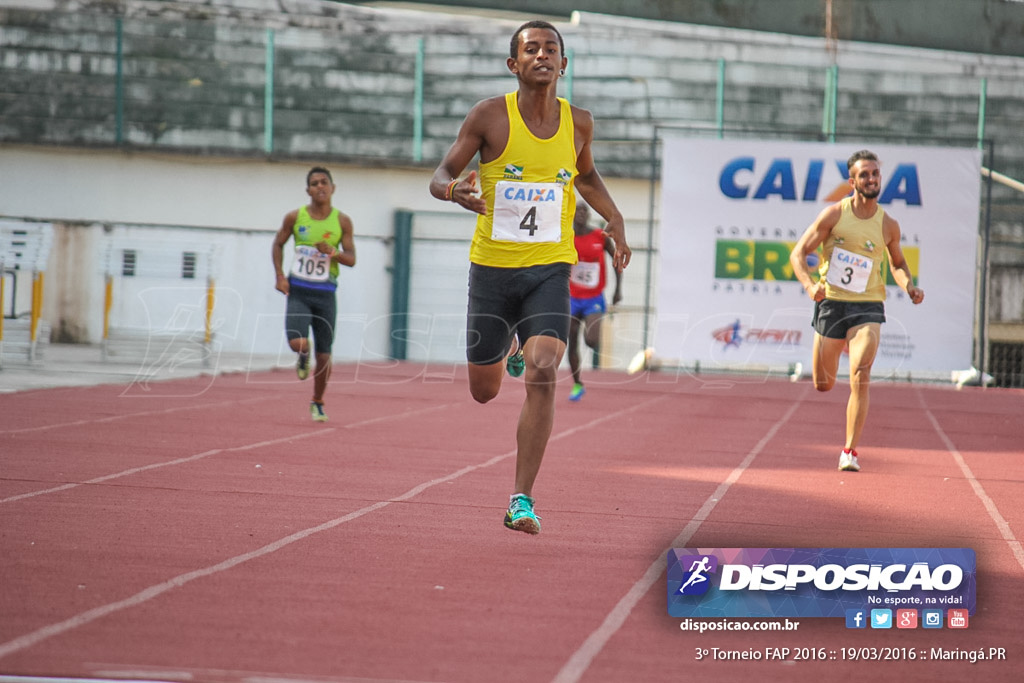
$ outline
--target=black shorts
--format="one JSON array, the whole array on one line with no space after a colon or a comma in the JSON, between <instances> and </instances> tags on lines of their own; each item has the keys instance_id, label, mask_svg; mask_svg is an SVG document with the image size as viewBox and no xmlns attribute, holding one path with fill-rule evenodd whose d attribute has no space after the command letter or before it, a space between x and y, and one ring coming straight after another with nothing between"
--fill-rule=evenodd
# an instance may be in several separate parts
<instances>
[{"instance_id":1,"label":"black shorts","mask_svg":"<svg viewBox=\"0 0 1024 683\"><path fill-rule=\"evenodd\" d=\"M285 324L286 334L289 341L305 337L312 331L315 352L331 354L334 336L334 327L337 315L336 292L329 290L311 289L291 284L287 300Z\"/></svg>"},{"instance_id":2,"label":"black shorts","mask_svg":"<svg viewBox=\"0 0 1024 683\"><path fill-rule=\"evenodd\" d=\"M488 365L501 361L507 352L513 333L517 333L523 343L533 335L553 336L567 343L570 316L569 274L571 266L565 262L520 268L497 268L472 263L470 267L466 359L474 365Z\"/></svg>"},{"instance_id":3,"label":"black shorts","mask_svg":"<svg viewBox=\"0 0 1024 683\"><path fill-rule=\"evenodd\" d=\"M881 302L851 302L825 299L815 303L812 326L817 333L824 337L835 339L846 339L848 333L851 328L867 323L885 323L884 304Z\"/></svg>"}]
</instances>

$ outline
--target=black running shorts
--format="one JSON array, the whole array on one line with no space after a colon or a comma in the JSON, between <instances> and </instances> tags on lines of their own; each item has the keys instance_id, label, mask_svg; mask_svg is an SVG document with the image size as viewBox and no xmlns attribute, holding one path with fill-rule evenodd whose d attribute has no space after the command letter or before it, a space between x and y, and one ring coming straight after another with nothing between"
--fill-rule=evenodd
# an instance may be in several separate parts
<instances>
[{"instance_id":1,"label":"black running shorts","mask_svg":"<svg viewBox=\"0 0 1024 683\"><path fill-rule=\"evenodd\" d=\"M290 288L287 300L285 326L288 341L308 336L312 329L315 352L319 354L330 354L332 350L337 312L336 291L312 289L293 285Z\"/></svg>"},{"instance_id":2,"label":"black running shorts","mask_svg":"<svg viewBox=\"0 0 1024 683\"><path fill-rule=\"evenodd\" d=\"M824 337L835 339L846 339L851 328L867 323L885 323L884 304L881 302L851 302L825 299L815 303L812 326L818 334Z\"/></svg>"},{"instance_id":3,"label":"black running shorts","mask_svg":"<svg viewBox=\"0 0 1024 683\"><path fill-rule=\"evenodd\" d=\"M570 316L569 274L571 266L565 262L520 268L498 268L475 264L470 265L466 360L475 365L488 365L502 361L508 351L513 333L517 333L523 344L529 338L536 335L551 336L567 342Z\"/></svg>"}]
</instances>

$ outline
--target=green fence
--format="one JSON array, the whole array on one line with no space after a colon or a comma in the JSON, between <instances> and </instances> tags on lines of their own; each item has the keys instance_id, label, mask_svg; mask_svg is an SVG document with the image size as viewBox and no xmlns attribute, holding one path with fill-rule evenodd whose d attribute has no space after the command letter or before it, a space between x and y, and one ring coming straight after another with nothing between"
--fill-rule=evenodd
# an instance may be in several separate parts
<instances>
[{"instance_id":1,"label":"green fence","mask_svg":"<svg viewBox=\"0 0 1024 683\"><path fill-rule=\"evenodd\" d=\"M34 11L0 8L0 142L124 147L217 154L361 160L384 164L432 164L444 154L469 108L481 99L516 87L505 66L507 27L480 19L478 32L465 27L445 33L399 23L392 27L349 22L342 30L301 26L267 26L219 17L200 19ZM594 113L597 123L595 148L606 176L647 177L650 159L620 141L648 141L657 125L699 126L720 137L725 129L774 131L782 136L834 140L837 135L868 136L881 132L942 139L972 137L997 141L996 169L1013 178L1024 178L1024 82L1013 74L994 77L944 72L907 73L882 61L870 69L861 69L672 56L675 42L663 36L646 44L637 35L621 38L628 57L616 53L617 45L572 35L567 28L569 66L561 93ZM677 40L680 55L693 53Z\"/></svg>"}]
</instances>

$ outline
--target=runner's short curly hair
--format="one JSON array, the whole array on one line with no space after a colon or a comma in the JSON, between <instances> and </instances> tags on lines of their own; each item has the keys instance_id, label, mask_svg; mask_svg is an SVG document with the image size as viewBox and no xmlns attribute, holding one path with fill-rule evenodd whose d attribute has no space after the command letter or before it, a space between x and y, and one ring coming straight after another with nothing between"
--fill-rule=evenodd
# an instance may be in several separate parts
<instances>
[{"instance_id":1,"label":"runner's short curly hair","mask_svg":"<svg viewBox=\"0 0 1024 683\"><path fill-rule=\"evenodd\" d=\"M551 23L541 20L532 20L521 25L512 36L510 43L510 55L512 59L516 59L518 55L518 50L520 39L520 35L524 30L532 28L545 29L553 31L558 37L561 55L565 57L564 41L559 31Z\"/></svg>"}]
</instances>

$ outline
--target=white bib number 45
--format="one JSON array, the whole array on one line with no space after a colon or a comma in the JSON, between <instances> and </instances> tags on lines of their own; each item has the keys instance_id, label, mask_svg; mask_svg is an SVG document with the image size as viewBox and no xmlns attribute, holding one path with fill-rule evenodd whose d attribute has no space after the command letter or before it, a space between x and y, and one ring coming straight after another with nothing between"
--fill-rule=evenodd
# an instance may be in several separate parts
<instances>
[{"instance_id":1,"label":"white bib number 45","mask_svg":"<svg viewBox=\"0 0 1024 683\"><path fill-rule=\"evenodd\" d=\"M583 287L592 288L597 287L600 281L600 272L601 264L597 262L590 262L578 261L572 268L570 272L570 281Z\"/></svg>"},{"instance_id":2,"label":"white bib number 45","mask_svg":"<svg viewBox=\"0 0 1024 683\"><path fill-rule=\"evenodd\" d=\"M557 183L537 183L500 181L496 184L491 238L498 241L537 243L560 242L563 194L563 186Z\"/></svg>"}]
</instances>

